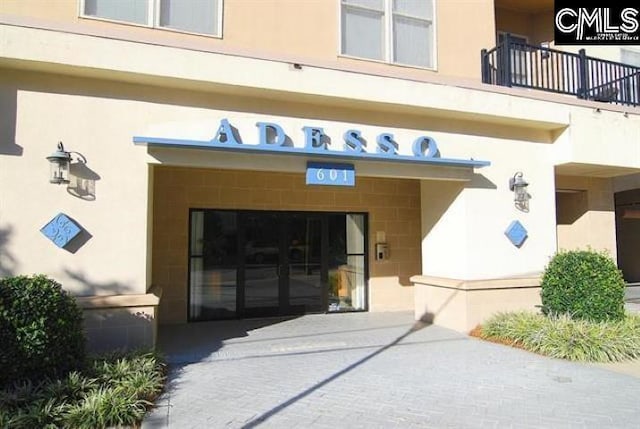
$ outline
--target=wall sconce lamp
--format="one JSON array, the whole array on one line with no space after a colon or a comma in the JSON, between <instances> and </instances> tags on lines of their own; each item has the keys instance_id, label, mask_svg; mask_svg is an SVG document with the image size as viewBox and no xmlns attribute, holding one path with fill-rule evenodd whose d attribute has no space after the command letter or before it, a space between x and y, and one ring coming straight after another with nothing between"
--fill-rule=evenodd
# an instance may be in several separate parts
<instances>
[{"instance_id":1,"label":"wall sconce lamp","mask_svg":"<svg viewBox=\"0 0 640 429\"><path fill-rule=\"evenodd\" d=\"M71 157L70 153L65 151L62 141L57 144L57 151L46 158L50 163L50 183L59 184L69 184L69 168Z\"/></svg>"},{"instance_id":2,"label":"wall sconce lamp","mask_svg":"<svg viewBox=\"0 0 640 429\"><path fill-rule=\"evenodd\" d=\"M55 184L70 184L69 175L70 163L72 159L71 154L74 154L86 164L86 159L82 155L75 152L68 152L64 150L63 142L59 142L57 146L57 150L52 154L46 158L50 163L50 177L49 182Z\"/></svg>"},{"instance_id":3,"label":"wall sconce lamp","mask_svg":"<svg viewBox=\"0 0 640 429\"><path fill-rule=\"evenodd\" d=\"M524 180L522 172L516 172L513 177L509 179L509 189L514 192L514 200L517 206L523 206L527 204L529 197L527 190L529 183Z\"/></svg>"}]
</instances>

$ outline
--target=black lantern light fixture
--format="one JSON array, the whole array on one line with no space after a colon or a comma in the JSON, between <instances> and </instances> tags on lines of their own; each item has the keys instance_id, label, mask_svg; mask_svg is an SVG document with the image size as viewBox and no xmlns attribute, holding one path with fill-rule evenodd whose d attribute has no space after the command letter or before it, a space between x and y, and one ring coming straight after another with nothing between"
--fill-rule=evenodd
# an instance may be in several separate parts
<instances>
[{"instance_id":1,"label":"black lantern light fixture","mask_svg":"<svg viewBox=\"0 0 640 429\"><path fill-rule=\"evenodd\" d=\"M70 152L66 152L62 142L59 142L57 146L57 151L46 158L50 163L50 183L59 184L69 184L69 167L71 159L71 155Z\"/></svg>"},{"instance_id":2,"label":"black lantern light fixture","mask_svg":"<svg viewBox=\"0 0 640 429\"><path fill-rule=\"evenodd\" d=\"M529 196L527 189L529 183L524 180L522 172L516 172L513 177L509 179L509 189L514 192L514 200L517 205L523 205L527 203Z\"/></svg>"}]
</instances>

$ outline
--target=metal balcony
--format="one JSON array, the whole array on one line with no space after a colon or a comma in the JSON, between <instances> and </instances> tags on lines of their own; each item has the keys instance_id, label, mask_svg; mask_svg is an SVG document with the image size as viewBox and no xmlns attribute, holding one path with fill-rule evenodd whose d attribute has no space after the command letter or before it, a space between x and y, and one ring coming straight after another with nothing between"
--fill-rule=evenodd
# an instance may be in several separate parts
<instances>
[{"instance_id":1,"label":"metal balcony","mask_svg":"<svg viewBox=\"0 0 640 429\"><path fill-rule=\"evenodd\" d=\"M511 87L519 87L575 96L582 99L633 106L640 106L640 68L620 63L587 56L583 48L578 54L561 51L545 47L526 44L512 39L506 34L501 44L490 50L483 49L481 53L482 83Z\"/></svg>"}]
</instances>

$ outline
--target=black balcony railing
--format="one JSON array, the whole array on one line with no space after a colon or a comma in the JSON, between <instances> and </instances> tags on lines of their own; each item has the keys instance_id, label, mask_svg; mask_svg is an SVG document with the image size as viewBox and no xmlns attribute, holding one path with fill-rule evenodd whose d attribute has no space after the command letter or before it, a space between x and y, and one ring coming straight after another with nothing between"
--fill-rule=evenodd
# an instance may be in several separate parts
<instances>
[{"instance_id":1,"label":"black balcony railing","mask_svg":"<svg viewBox=\"0 0 640 429\"><path fill-rule=\"evenodd\" d=\"M640 67L633 66L587 56L583 48L576 54L522 43L505 35L501 44L490 50L483 49L481 54L482 74L483 83L512 87L520 87L576 96L582 99L636 106L640 106Z\"/></svg>"}]
</instances>

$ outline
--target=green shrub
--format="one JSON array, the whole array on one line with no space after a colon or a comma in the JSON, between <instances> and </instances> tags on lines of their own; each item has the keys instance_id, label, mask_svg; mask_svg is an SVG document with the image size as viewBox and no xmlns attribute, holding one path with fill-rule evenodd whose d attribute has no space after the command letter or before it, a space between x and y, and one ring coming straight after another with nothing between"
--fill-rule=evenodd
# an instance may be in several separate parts
<instances>
[{"instance_id":1,"label":"green shrub","mask_svg":"<svg viewBox=\"0 0 640 429\"><path fill-rule=\"evenodd\" d=\"M615 262L606 254L589 250L587 251L574 251L560 252L553 257L546 269L542 279L541 288L541 296L544 314L567 314L576 319L584 319L593 321L620 320L624 318L624 294L625 284L621 273L617 268Z\"/></svg>"},{"instance_id":2,"label":"green shrub","mask_svg":"<svg viewBox=\"0 0 640 429\"><path fill-rule=\"evenodd\" d=\"M26 379L37 380L48 377L53 378L62 376L81 367L85 359L85 341L82 323L82 312L77 306L74 298L62 289L60 284L42 275L32 276L20 276L0 279L0 356L0 386Z\"/></svg>"},{"instance_id":3,"label":"green shrub","mask_svg":"<svg viewBox=\"0 0 640 429\"><path fill-rule=\"evenodd\" d=\"M502 313L490 318L482 327L480 335L484 338L518 345L527 350L552 357L576 361L603 362L614 362L640 358L640 314L630 314L620 321L612 321L594 322L586 320L573 320L566 314L555 316L547 316L525 312Z\"/></svg>"},{"instance_id":4,"label":"green shrub","mask_svg":"<svg viewBox=\"0 0 640 429\"><path fill-rule=\"evenodd\" d=\"M106 387L102 387L88 394L83 401L68 406L65 411L64 416L64 422L68 427L93 429L94 428L102 428L116 426L131 426L142 420L147 408L150 404L143 400L137 399L134 393L117 388Z\"/></svg>"},{"instance_id":5,"label":"green shrub","mask_svg":"<svg viewBox=\"0 0 640 429\"><path fill-rule=\"evenodd\" d=\"M153 352L139 352L135 353L112 355L91 359L82 372L71 372L66 377L55 380L44 379L39 382L23 381L0 389L0 428L24 429L41 428L77 428L138 427L145 413L162 389L165 381L165 366L161 359Z\"/></svg>"},{"instance_id":6,"label":"green shrub","mask_svg":"<svg viewBox=\"0 0 640 429\"><path fill-rule=\"evenodd\" d=\"M482 327L482 336L485 338L497 338L509 343L517 343L523 345L527 345L538 340L535 333L542 333L545 325L549 323L545 317L535 313L522 311L514 313L499 313L488 320Z\"/></svg>"},{"instance_id":7,"label":"green shrub","mask_svg":"<svg viewBox=\"0 0 640 429\"><path fill-rule=\"evenodd\" d=\"M112 387L135 393L138 398L150 400L161 390L164 383L164 378L163 367L161 363L162 359L152 352L141 352L136 354L120 355L115 354L99 359L95 360L92 366L93 375L103 384Z\"/></svg>"}]
</instances>

